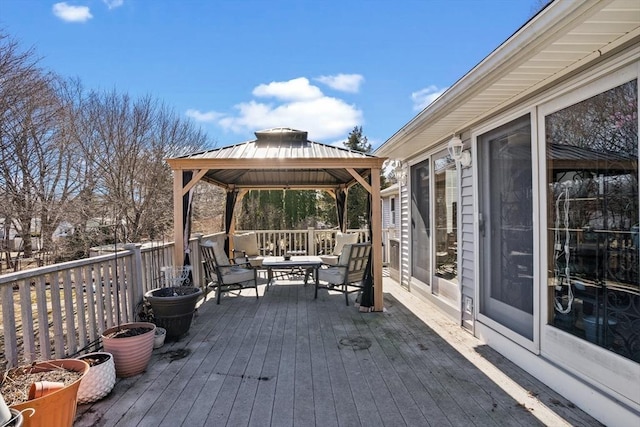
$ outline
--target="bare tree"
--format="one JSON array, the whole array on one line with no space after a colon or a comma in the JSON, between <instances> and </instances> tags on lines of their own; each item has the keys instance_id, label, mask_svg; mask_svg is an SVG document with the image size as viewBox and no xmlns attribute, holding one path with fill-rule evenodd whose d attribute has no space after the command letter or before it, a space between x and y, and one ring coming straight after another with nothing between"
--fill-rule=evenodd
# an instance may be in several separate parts
<instances>
[{"instance_id":1,"label":"bare tree","mask_svg":"<svg viewBox=\"0 0 640 427\"><path fill-rule=\"evenodd\" d=\"M71 166L74 162L74 151L70 149L65 126L65 107L58 95L63 84L59 78L38 68L32 51L19 52L16 43L5 36L0 36L0 73L2 80L0 87L0 176L4 191L3 198L6 202L3 206L3 215L11 220L23 236L25 257L32 256L31 233L34 228L49 236L59 218L60 207L73 192L78 182ZM49 244L49 238L43 244Z\"/></svg>"},{"instance_id":2,"label":"bare tree","mask_svg":"<svg viewBox=\"0 0 640 427\"><path fill-rule=\"evenodd\" d=\"M111 217L114 224L123 224L127 241L139 241L146 238L159 238L171 227L173 213L171 172L164 159L170 155L206 147L206 136L194 128L191 123L180 119L170 110L148 96L134 101L127 95L120 95L114 91L107 93L91 92L86 103L83 129L86 135L81 142L87 162L91 164L96 177L95 188L97 197L94 206L100 206L101 217Z\"/></svg>"}]
</instances>

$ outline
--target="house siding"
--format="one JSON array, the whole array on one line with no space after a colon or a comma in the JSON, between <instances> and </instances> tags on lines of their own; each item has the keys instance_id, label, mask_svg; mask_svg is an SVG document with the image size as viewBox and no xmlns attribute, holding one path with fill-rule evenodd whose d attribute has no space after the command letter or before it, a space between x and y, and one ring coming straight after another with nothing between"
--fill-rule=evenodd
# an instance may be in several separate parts
<instances>
[{"instance_id":1,"label":"house siding","mask_svg":"<svg viewBox=\"0 0 640 427\"><path fill-rule=\"evenodd\" d=\"M410 288L410 276L411 272L410 265L411 256L410 249L410 206L409 185L401 186L400 193L400 202L399 206L401 218L400 217L401 229L401 236L400 249L401 253L400 264L400 284L404 287L408 289Z\"/></svg>"},{"instance_id":2,"label":"house siding","mask_svg":"<svg viewBox=\"0 0 640 427\"><path fill-rule=\"evenodd\" d=\"M458 271L458 276L461 288L462 299L461 300L461 315L462 326L466 329L473 331L475 299L475 286L474 275L475 271L474 238L474 225L473 178L472 167L461 168L460 177L460 221L460 225Z\"/></svg>"}]
</instances>

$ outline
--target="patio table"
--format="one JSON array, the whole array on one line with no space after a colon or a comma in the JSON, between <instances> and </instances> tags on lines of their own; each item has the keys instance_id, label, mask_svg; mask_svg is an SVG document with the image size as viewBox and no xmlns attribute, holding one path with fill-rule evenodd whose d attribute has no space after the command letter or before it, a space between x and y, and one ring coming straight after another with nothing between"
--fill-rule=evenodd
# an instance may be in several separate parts
<instances>
[{"instance_id":1,"label":"patio table","mask_svg":"<svg viewBox=\"0 0 640 427\"><path fill-rule=\"evenodd\" d=\"M268 278L266 289L267 291L273 280L273 270L291 270L299 268L305 271L305 275L304 284L306 285L310 273L313 272L316 283L318 280L318 276L317 271L323 263L320 257L316 256L291 256L291 258L287 260L281 256L272 256L268 257L265 257L261 266L266 269Z\"/></svg>"}]
</instances>

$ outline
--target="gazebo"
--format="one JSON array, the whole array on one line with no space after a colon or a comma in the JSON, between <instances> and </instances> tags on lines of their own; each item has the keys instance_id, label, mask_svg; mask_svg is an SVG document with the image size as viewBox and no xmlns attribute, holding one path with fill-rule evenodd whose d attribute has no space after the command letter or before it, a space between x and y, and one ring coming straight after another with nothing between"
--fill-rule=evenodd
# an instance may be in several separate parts
<instances>
[{"instance_id":1,"label":"gazebo","mask_svg":"<svg viewBox=\"0 0 640 427\"><path fill-rule=\"evenodd\" d=\"M298 189L327 191L335 197L340 229L345 232L346 204L348 189L359 182L370 194L371 261L371 270L373 281L373 311L383 311L382 272L382 228L380 198L380 174L385 158L308 140L308 132L287 128L275 128L256 132L256 139L238 144L169 159L166 160L172 169L174 178L174 225L175 259L188 264L188 243L190 228L192 189L201 180L226 189L225 230L232 234L234 227L233 211L236 204L248 190Z\"/></svg>"}]
</instances>

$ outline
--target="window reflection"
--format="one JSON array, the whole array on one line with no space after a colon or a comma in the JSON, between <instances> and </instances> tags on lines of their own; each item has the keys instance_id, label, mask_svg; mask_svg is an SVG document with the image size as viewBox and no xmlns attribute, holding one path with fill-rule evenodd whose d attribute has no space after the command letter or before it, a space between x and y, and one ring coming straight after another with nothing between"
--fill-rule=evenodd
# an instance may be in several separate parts
<instances>
[{"instance_id":1,"label":"window reflection","mask_svg":"<svg viewBox=\"0 0 640 427\"><path fill-rule=\"evenodd\" d=\"M548 181L548 279L550 304L554 307L553 324L587 340L636 361L640 361L640 304L638 223L640 215L638 200L638 82L634 80L549 115L545 118L547 175Z\"/></svg>"}]
</instances>

